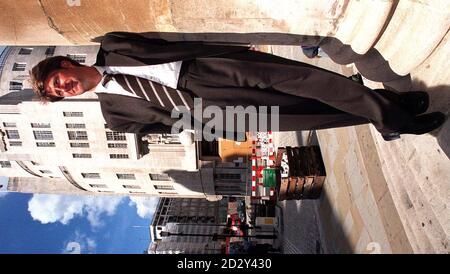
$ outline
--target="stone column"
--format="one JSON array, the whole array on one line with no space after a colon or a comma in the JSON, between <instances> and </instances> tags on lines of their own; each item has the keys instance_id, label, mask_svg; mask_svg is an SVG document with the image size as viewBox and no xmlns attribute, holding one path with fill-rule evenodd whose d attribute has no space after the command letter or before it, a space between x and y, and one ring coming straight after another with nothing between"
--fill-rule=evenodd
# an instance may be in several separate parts
<instances>
[{"instance_id":1,"label":"stone column","mask_svg":"<svg viewBox=\"0 0 450 274\"><path fill-rule=\"evenodd\" d=\"M117 0L18 0L0 2L2 13L0 20L0 44L15 45L70 45L90 44L92 39L109 31L199 33L277 33L301 35L334 37L356 56L365 54L375 48L388 63L392 71L401 76L406 75L425 61L439 45L448 31L450 24L450 0L401 0L373 0L369 1L347 0L286 0L282 1L262 0L147 0L126 2ZM270 41L270 34L258 42ZM347 62L355 62L354 58L349 58Z\"/></svg>"}]
</instances>

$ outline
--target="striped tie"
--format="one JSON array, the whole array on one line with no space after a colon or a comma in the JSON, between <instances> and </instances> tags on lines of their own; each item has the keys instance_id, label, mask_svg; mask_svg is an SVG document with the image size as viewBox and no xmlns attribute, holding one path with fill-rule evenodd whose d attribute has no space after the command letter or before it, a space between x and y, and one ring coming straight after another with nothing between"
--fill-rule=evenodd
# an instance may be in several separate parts
<instances>
[{"instance_id":1,"label":"striped tie","mask_svg":"<svg viewBox=\"0 0 450 274\"><path fill-rule=\"evenodd\" d=\"M179 111L179 106L183 106L190 110L193 109L194 105L193 97L189 93L168 87L147 79L127 74L109 74L105 73L102 82L103 87L111 80L115 81L127 91L158 106L170 111L174 108Z\"/></svg>"}]
</instances>

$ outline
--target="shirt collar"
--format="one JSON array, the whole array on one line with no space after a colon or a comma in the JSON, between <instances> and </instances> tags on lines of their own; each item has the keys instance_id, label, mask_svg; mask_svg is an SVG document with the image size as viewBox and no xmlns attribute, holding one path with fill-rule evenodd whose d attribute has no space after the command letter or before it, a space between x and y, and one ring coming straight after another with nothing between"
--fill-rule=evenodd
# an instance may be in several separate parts
<instances>
[{"instance_id":1,"label":"shirt collar","mask_svg":"<svg viewBox=\"0 0 450 274\"><path fill-rule=\"evenodd\" d=\"M105 67L97 66L92 66L102 75L102 79L98 84L98 85L94 87L91 91L96 92L105 92L106 90L106 88L102 85L103 79L103 75L106 70L106 68Z\"/></svg>"}]
</instances>

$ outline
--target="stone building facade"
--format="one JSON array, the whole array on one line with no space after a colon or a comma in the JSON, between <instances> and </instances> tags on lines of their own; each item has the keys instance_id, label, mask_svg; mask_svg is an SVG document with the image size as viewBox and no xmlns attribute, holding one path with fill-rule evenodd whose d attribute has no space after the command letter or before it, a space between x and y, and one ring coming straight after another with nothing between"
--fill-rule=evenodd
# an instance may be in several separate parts
<instances>
[{"instance_id":1,"label":"stone building facade","mask_svg":"<svg viewBox=\"0 0 450 274\"><path fill-rule=\"evenodd\" d=\"M216 254L222 252L223 242L212 239L214 234L220 235L225 227L227 219L228 200L224 199L214 202L197 199L185 199L161 198L159 202L150 227L151 242L148 249L148 253L153 254L179 253L196 254ZM160 233L164 231L172 233L177 235L165 236ZM206 236L195 236L192 234L201 234Z\"/></svg>"}]
</instances>

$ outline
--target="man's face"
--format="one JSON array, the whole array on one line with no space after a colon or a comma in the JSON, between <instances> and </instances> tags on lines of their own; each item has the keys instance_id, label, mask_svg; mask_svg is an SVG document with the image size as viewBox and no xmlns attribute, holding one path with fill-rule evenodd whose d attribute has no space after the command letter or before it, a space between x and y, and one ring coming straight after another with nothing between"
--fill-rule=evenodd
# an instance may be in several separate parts
<instances>
[{"instance_id":1,"label":"man's face","mask_svg":"<svg viewBox=\"0 0 450 274\"><path fill-rule=\"evenodd\" d=\"M50 73L44 81L44 85L46 92L47 96L60 97L68 97L80 95L87 91L86 87L87 85L87 77L86 72L83 68L79 66L75 66L68 61L61 61L61 69L56 70Z\"/></svg>"}]
</instances>

